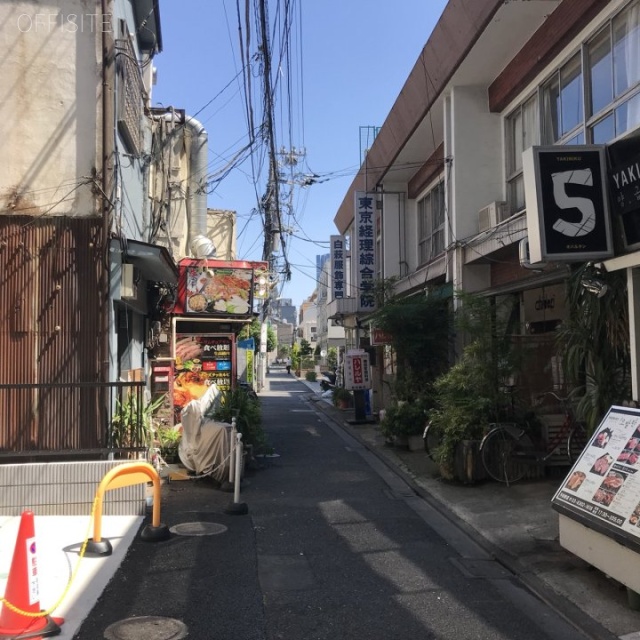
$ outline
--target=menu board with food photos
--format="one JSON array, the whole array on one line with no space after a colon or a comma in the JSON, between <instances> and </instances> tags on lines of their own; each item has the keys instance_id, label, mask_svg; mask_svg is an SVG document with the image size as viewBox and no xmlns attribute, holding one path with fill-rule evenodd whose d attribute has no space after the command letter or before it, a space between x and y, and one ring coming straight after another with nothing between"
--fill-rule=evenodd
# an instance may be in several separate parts
<instances>
[{"instance_id":1,"label":"menu board with food photos","mask_svg":"<svg viewBox=\"0 0 640 640\"><path fill-rule=\"evenodd\" d=\"M192 400L201 398L210 386L215 383L221 390L229 390L232 386L233 372L233 357L234 343L233 336L224 334L204 335L176 334L174 353L175 359L173 389L173 402L177 419L181 410Z\"/></svg>"},{"instance_id":2,"label":"menu board with food photos","mask_svg":"<svg viewBox=\"0 0 640 640\"><path fill-rule=\"evenodd\" d=\"M556 510L604 533L611 533L616 539L627 539L635 543L640 543L640 410L625 407L613 406L595 431L587 446L554 496L552 502Z\"/></svg>"},{"instance_id":3,"label":"menu board with food photos","mask_svg":"<svg viewBox=\"0 0 640 640\"><path fill-rule=\"evenodd\" d=\"M248 316L252 310L252 289L253 273L252 269L234 268L225 268L201 266L189 266L186 271L185 312L192 314L227 316Z\"/></svg>"}]
</instances>

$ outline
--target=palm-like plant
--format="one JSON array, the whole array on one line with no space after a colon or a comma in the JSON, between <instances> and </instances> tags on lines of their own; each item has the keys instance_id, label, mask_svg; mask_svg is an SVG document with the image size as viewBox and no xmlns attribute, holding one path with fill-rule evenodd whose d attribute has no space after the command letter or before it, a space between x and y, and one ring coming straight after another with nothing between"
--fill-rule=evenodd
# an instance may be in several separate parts
<instances>
[{"instance_id":1,"label":"palm-like plant","mask_svg":"<svg viewBox=\"0 0 640 640\"><path fill-rule=\"evenodd\" d=\"M565 375L568 383L577 390L580 398L575 408L579 419L585 422L589 430L593 431L611 405L619 404L631 398L630 381L629 325L626 278L625 272L598 272L598 277L606 287L606 293L600 298L583 287L584 279L592 274L593 266L588 263L573 269L567 284L568 319L561 325L558 334L558 344L563 355Z\"/></svg>"}]
</instances>

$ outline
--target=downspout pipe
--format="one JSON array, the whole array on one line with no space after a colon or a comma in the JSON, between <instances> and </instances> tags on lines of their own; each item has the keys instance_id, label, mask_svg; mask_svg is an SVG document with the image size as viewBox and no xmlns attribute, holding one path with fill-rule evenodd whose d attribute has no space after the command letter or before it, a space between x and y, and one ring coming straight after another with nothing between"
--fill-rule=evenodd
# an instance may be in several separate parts
<instances>
[{"instance_id":1,"label":"downspout pipe","mask_svg":"<svg viewBox=\"0 0 640 640\"><path fill-rule=\"evenodd\" d=\"M208 135L203 125L197 120L190 116L185 116L185 128L191 134L190 152L189 192L190 208L189 233L189 246L198 235L207 236L207 203L206 180L208 160Z\"/></svg>"},{"instance_id":2,"label":"downspout pipe","mask_svg":"<svg viewBox=\"0 0 640 640\"><path fill-rule=\"evenodd\" d=\"M207 203L206 180L208 160L208 134L201 122L190 116L185 116L182 126L188 132L189 140L185 145L189 152L189 173L187 195L188 233L187 250L193 252L192 245L194 240L200 236L207 236ZM152 119L170 122L176 122L176 111L172 106L166 113L154 115Z\"/></svg>"},{"instance_id":3,"label":"downspout pipe","mask_svg":"<svg viewBox=\"0 0 640 640\"><path fill-rule=\"evenodd\" d=\"M101 151L102 157L101 167L102 175L102 247L103 253L101 262L102 270L100 277L100 283L102 302L99 314L101 335L99 373L101 382L109 382L110 378L110 278L109 249L112 220L112 203L109 196L113 193L114 175L114 162L115 142L114 119L115 61L115 44L112 31L102 28L102 105L102 147ZM113 15L113 0L101 0L101 8L104 20L111 20Z\"/></svg>"}]
</instances>

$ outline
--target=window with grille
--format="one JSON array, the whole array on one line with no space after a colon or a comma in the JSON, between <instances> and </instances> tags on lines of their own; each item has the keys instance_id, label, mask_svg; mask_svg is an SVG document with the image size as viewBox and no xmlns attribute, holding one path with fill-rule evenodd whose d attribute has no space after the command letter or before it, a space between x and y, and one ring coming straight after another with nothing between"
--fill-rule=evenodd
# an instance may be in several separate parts
<instances>
[{"instance_id":1,"label":"window with grille","mask_svg":"<svg viewBox=\"0 0 640 640\"><path fill-rule=\"evenodd\" d=\"M118 110L117 119L119 132L129 152L137 156L142 152L142 125L144 92L143 90L142 77L134 48L129 38L121 38L116 41L117 97Z\"/></svg>"},{"instance_id":2,"label":"window with grille","mask_svg":"<svg viewBox=\"0 0 640 640\"><path fill-rule=\"evenodd\" d=\"M424 264L431 261L444 252L445 244L445 204L444 183L442 180L423 198L418 201L418 252L419 264Z\"/></svg>"}]
</instances>

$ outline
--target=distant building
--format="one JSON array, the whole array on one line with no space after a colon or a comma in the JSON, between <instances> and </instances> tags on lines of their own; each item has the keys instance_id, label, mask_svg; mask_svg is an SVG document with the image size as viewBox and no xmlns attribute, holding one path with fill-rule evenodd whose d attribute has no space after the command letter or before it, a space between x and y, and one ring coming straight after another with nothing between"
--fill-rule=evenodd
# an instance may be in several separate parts
<instances>
[{"instance_id":1,"label":"distant building","mask_svg":"<svg viewBox=\"0 0 640 640\"><path fill-rule=\"evenodd\" d=\"M276 354L279 352L281 347L292 347L295 341L295 326L288 322L284 322L276 318L272 318L270 321L271 327L275 330L278 347L276 350Z\"/></svg>"},{"instance_id":2,"label":"distant building","mask_svg":"<svg viewBox=\"0 0 640 640\"><path fill-rule=\"evenodd\" d=\"M303 339L308 342L315 348L317 341L317 320L316 291L309 298L302 303L299 315L298 328L298 337L301 341Z\"/></svg>"},{"instance_id":3,"label":"distant building","mask_svg":"<svg viewBox=\"0 0 640 640\"><path fill-rule=\"evenodd\" d=\"M316 275L315 277L317 285L321 279L321 274L324 267L330 260L330 253L320 255L316 255Z\"/></svg>"},{"instance_id":4,"label":"distant building","mask_svg":"<svg viewBox=\"0 0 640 640\"><path fill-rule=\"evenodd\" d=\"M317 309L317 343L322 351L328 352L329 347L344 348L345 340L345 332L344 328L338 324L338 320L328 318L327 307L331 283L330 262L326 261L321 272L318 283L316 303Z\"/></svg>"},{"instance_id":5,"label":"distant building","mask_svg":"<svg viewBox=\"0 0 640 640\"><path fill-rule=\"evenodd\" d=\"M283 322L287 322L295 326L296 324L296 308L292 303L291 299L280 298L272 302L272 317L276 318Z\"/></svg>"}]
</instances>

